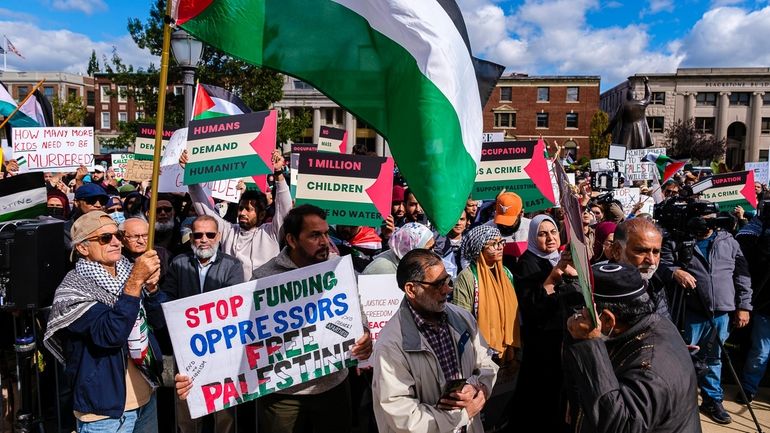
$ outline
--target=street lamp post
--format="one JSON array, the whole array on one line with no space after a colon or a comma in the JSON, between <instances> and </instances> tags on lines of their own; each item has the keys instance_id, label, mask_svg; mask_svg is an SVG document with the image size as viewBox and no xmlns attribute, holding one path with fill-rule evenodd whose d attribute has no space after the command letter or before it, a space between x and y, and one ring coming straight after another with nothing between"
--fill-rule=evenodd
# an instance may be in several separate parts
<instances>
[{"instance_id":1,"label":"street lamp post","mask_svg":"<svg viewBox=\"0 0 770 433\"><path fill-rule=\"evenodd\" d=\"M184 125L187 126L192 116L195 71L202 56L203 43L195 38L185 31L181 29L176 29L171 36L171 46L174 57L178 65L183 70L183 78L185 102L185 116Z\"/></svg>"}]
</instances>

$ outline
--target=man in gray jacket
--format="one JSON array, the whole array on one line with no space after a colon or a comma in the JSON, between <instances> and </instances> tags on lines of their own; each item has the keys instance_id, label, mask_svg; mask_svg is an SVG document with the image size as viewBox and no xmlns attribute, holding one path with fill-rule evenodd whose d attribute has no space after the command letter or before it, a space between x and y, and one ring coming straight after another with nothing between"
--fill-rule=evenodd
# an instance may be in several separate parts
<instances>
[{"instance_id":1,"label":"man in gray jacket","mask_svg":"<svg viewBox=\"0 0 770 433\"><path fill-rule=\"evenodd\" d=\"M661 257L661 270L664 280L673 281L679 290L688 290L690 295L686 297L684 317L685 340L689 344L700 349L693 355L705 368L704 374L699 375L699 384L703 400L700 410L717 423L728 424L733 421L722 405L723 395L721 384L721 349L715 337L724 342L728 336L731 315L735 327L740 328L748 325L752 299L751 279L746 260L737 241L728 232L716 228L707 221L716 215L712 214L690 220L688 225L695 237L696 243L691 254L683 254L692 257L687 263L682 263L685 258L672 242L665 242ZM716 328L712 327L712 318Z\"/></svg>"}]
</instances>

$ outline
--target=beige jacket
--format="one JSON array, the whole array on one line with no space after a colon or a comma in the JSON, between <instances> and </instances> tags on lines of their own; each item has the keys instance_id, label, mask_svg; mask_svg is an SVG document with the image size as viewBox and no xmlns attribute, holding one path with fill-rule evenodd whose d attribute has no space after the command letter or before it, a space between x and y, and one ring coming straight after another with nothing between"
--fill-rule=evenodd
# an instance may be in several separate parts
<instances>
[{"instance_id":1,"label":"beige jacket","mask_svg":"<svg viewBox=\"0 0 770 433\"><path fill-rule=\"evenodd\" d=\"M450 432L467 425L469 433L484 432L479 416L469 419L465 409L448 411L435 408L446 381L433 351L424 337L420 334L404 300L397 312L380 333L374 348L373 361L374 374L372 386L375 415L380 432ZM453 339L457 345L460 356L460 369L462 376L472 384L482 384L491 391L495 381L498 368L488 354L487 346L479 332L475 320L467 311L448 303L446 307Z\"/></svg>"}]
</instances>

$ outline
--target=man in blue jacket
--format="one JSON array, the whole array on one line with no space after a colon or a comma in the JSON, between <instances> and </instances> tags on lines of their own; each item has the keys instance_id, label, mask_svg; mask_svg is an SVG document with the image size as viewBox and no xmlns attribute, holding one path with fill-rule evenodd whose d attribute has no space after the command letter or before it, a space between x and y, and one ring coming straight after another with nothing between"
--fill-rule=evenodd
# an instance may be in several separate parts
<instances>
[{"instance_id":1,"label":"man in blue jacket","mask_svg":"<svg viewBox=\"0 0 770 433\"><path fill-rule=\"evenodd\" d=\"M73 407L79 433L100 432L157 432L157 415L154 391L159 383L161 354L150 325L145 310L158 301L153 295L159 278L160 263L156 251L149 251L138 257L133 264L121 255L123 237L116 223L103 211L94 211L81 216L73 225L71 231L73 248L79 257L73 270L67 274L57 289L43 343L65 367L65 373L73 388Z\"/></svg>"}]
</instances>

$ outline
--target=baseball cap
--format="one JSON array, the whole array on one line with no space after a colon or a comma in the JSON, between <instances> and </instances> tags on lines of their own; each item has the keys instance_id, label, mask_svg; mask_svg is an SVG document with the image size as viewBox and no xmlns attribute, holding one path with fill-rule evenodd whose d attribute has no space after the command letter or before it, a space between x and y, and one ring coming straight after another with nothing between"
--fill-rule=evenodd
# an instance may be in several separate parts
<instances>
[{"instance_id":1,"label":"baseball cap","mask_svg":"<svg viewBox=\"0 0 770 433\"><path fill-rule=\"evenodd\" d=\"M522 200L517 194L510 192L506 192L499 195L496 200L494 223L506 226L513 226L516 222L522 210Z\"/></svg>"},{"instance_id":2,"label":"baseball cap","mask_svg":"<svg viewBox=\"0 0 770 433\"><path fill-rule=\"evenodd\" d=\"M75 191L75 199L84 199L92 197L104 196L106 198L108 195L104 189L100 185L93 183L85 183Z\"/></svg>"},{"instance_id":3,"label":"baseball cap","mask_svg":"<svg viewBox=\"0 0 770 433\"><path fill-rule=\"evenodd\" d=\"M117 224L107 213L100 211L92 211L81 216L74 222L71 229L72 245L73 247L70 256L70 261L74 260L74 257L76 250L74 246L82 242L89 237L97 230L102 227L109 225L115 226L117 229Z\"/></svg>"},{"instance_id":4,"label":"baseball cap","mask_svg":"<svg viewBox=\"0 0 770 433\"><path fill-rule=\"evenodd\" d=\"M634 267L628 265L615 263L609 263L605 264L597 264L592 267L594 283L594 298L600 301L611 302L625 302L630 301L639 297L646 293L646 286L638 270Z\"/></svg>"},{"instance_id":5,"label":"baseball cap","mask_svg":"<svg viewBox=\"0 0 770 433\"><path fill-rule=\"evenodd\" d=\"M101 172L105 172L106 170L104 166L100 164L96 164L94 167L94 171Z\"/></svg>"}]
</instances>

